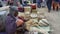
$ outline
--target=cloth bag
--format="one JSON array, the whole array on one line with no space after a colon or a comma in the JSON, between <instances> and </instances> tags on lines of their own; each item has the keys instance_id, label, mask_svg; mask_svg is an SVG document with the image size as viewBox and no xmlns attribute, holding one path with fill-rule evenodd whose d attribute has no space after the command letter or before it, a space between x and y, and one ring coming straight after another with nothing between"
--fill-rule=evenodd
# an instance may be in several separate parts
<instances>
[{"instance_id":1,"label":"cloth bag","mask_svg":"<svg viewBox=\"0 0 60 34\"><path fill-rule=\"evenodd\" d=\"M5 19L7 15L7 11L0 11L0 32L5 30Z\"/></svg>"}]
</instances>

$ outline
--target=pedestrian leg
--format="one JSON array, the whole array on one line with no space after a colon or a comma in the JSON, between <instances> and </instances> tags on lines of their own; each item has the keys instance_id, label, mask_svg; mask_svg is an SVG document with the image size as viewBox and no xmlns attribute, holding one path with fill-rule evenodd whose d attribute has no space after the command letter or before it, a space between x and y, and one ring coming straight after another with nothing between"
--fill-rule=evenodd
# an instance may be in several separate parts
<instances>
[{"instance_id":1,"label":"pedestrian leg","mask_svg":"<svg viewBox=\"0 0 60 34\"><path fill-rule=\"evenodd\" d=\"M49 13L51 9L51 4L48 3L47 5L48 11Z\"/></svg>"},{"instance_id":2,"label":"pedestrian leg","mask_svg":"<svg viewBox=\"0 0 60 34\"><path fill-rule=\"evenodd\" d=\"M55 3L53 3L53 10L55 10Z\"/></svg>"}]
</instances>

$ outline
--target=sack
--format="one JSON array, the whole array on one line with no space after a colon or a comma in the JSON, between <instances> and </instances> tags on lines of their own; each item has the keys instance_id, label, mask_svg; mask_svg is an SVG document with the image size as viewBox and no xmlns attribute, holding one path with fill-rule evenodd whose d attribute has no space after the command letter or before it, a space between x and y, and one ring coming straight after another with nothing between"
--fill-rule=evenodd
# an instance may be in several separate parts
<instances>
[{"instance_id":1,"label":"sack","mask_svg":"<svg viewBox=\"0 0 60 34\"><path fill-rule=\"evenodd\" d=\"M22 7L20 7L18 8L19 12L24 12L24 8Z\"/></svg>"},{"instance_id":2,"label":"sack","mask_svg":"<svg viewBox=\"0 0 60 34\"><path fill-rule=\"evenodd\" d=\"M6 11L0 11L0 32L4 31L5 29L5 20L7 13Z\"/></svg>"}]
</instances>

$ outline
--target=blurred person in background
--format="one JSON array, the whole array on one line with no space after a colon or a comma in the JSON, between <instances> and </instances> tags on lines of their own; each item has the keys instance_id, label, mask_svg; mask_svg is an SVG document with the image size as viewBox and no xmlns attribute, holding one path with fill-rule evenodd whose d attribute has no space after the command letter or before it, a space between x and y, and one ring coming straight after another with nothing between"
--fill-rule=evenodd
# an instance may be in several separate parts
<instances>
[{"instance_id":1,"label":"blurred person in background","mask_svg":"<svg viewBox=\"0 0 60 34\"><path fill-rule=\"evenodd\" d=\"M52 11L51 10L52 0L47 0L47 4L48 12Z\"/></svg>"},{"instance_id":2,"label":"blurred person in background","mask_svg":"<svg viewBox=\"0 0 60 34\"><path fill-rule=\"evenodd\" d=\"M58 11L59 5L59 0L53 0L53 10L54 10Z\"/></svg>"},{"instance_id":3,"label":"blurred person in background","mask_svg":"<svg viewBox=\"0 0 60 34\"><path fill-rule=\"evenodd\" d=\"M60 7L60 0L59 1L59 9Z\"/></svg>"},{"instance_id":4,"label":"blurred person in background","mask_svg":"<svg viewBox=\"0 0 60 34\"><path fill-rule=\"evenodd\" d=\"M24 12L23 7L22 5L21 5L19 0L8 0L8 5L13 6L17 6L20 11L20 12Z\"/></svg>"},{"instance_id":5,"label":"blurred person in background","mask_svg":"<svg viewBox=\"0 0 60 34\"><path fill-rule=\"evenodd\" d=\"M29 1L28 3L28 1L24 1L23 6L28 6Z\"/></svg>"},{"instance_id":6,"label":"blurred person in background","mask_svg":"<svg viewBox=\"0 0 60 34\"><path fill-rule=\"evenodd\" d=\"M37 6L39 9L41 6L42 0L36 0Z\"/></svg>"},{"instance_id":7,"label":"blurred person in background","mask_svg":"<svg viewBox=\"0 0 60 34\"><path fill-rule=\"evenodd\" d=\"M11 6L10 9L10 11L6 18L6 33L9 34L15 34L17 27L23 24L24 21L20 19L17 18L18 14L18 10L16 6Z\"/></svg>"},{"instance_id":8,"label":"blurred person in background","mask_svg":"<svg viewBox=\"0 0 60 34\"><path fill-rule=\"evenodd\" d=\"M7 0L8 4L9 5L13 6L17 6L20 7L20 1L18 0Z\"/></svg>"},{"instance_id":9,"label":"blurred person in background","mask_svg":"<svg viewBox=\"0 0 60 34\"><path fill-rule=\"evenodd\" d=\"M4 6L6 6L7 2L7 0L0 0L2 1Z\"/></svg>"},{"instance_id":10,"label":"blurred person in background","mask_svg":"<svg viewBox=\"0 0 60 34\"><path fill-rule=\"evenodd\" d=\"M36 3L36 0L33 0L33 3Z\"/></svg>"},{"instance_id":11,"label":"blurred person in background","mask_svg":"<svg viewBox=\"0 0 60 34\"><path fill-rule=\"evenodd\" d=\"M46 7L46 1L48 0L43 0L41 4L42 7Z\"/></svg>"},{"instance_id":12,"label":"blurred person in background","mask_svg":"<svg viewBox=\"0 0 60 34\"><path fill-rule=\"evenodd\" d=\"M10 0L8 0L7 3L7 5L13 5L13 2Z\"/></svg>"}]
</instances>

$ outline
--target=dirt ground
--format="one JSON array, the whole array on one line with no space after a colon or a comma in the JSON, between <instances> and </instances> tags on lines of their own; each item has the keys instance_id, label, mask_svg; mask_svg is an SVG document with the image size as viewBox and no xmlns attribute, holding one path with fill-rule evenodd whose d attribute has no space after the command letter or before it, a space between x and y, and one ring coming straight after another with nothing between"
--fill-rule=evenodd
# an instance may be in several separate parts
<instances>
[{"instance_id":1,"label":"dirt ground","mask_svg":"<svg viewBox=\"0 0 60 34\"><path fill-rule=\"evenodd\" d=\"M52 9L50 13L47 12L47 8L41 10L46 11L44 12L46 16L46 17L49 22L51 27L54 31L53 30L51 34L60 34L60 10L58 11L53 11ZM40 8L39 11L41 11Z\"/></svg>"}]
</instances>

